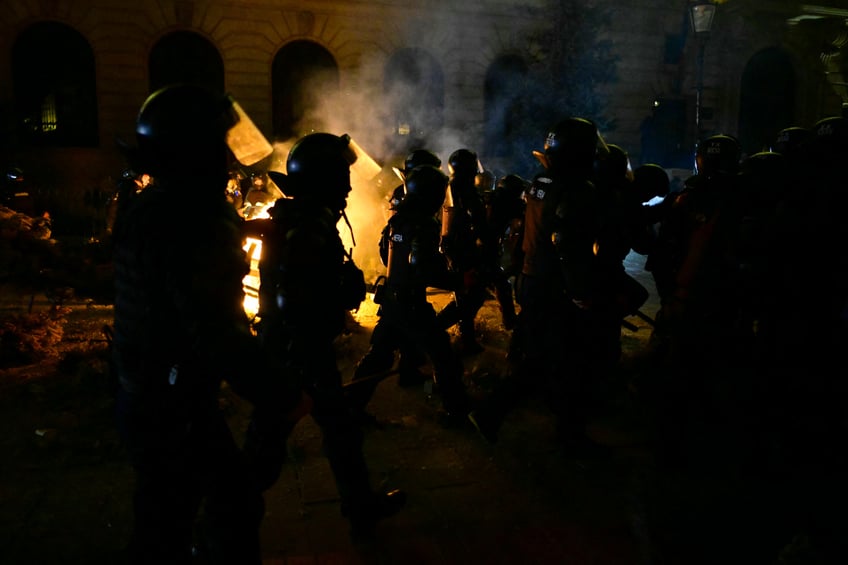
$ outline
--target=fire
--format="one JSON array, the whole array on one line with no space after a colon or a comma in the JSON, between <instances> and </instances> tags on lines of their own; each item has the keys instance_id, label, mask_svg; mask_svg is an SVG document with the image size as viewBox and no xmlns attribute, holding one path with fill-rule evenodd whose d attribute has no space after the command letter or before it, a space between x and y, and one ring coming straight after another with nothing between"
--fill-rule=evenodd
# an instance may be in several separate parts
<instances>
[{"instance_id":1,"label":"fire","mask_svg":"<svg viewBox=\"0 0 848 565\"><path fill-rule=\"evenodd\" d=\"M245 312L250 319L254 319L259 312L259 289L260 285L259 262L261 258L262 246L262 239L247 236L243 246L249 262L249 271L242 281L244 295L243 306ZM251 210L250 219L261 219L270 218L269 210L275 201L270 200L261 204L261 208L255 207ZM269 178L268 182L274 189L279 190Z\"/></svg>"},{"instance_id":2,"label":"fire","mask_svg":"<svg viewBox=\"0 0 848 565\"><path fill-rule=\"evenodd\" d=\"M262 241L259 239L248 237L244 246L250 265L250 272L244 277L242 281L244 293L243 307L248 317L252 319L257 315L259 308L259 287L260 283L259 268L259 261L261 257Z\"/></svg>"},{"instance_id":3,"label":"fire","mask_svg":"<svg viewBox=\"0 0 848 565\"><path fill-rule=\"evenodd\" d=\"M384 193L391 190L399 180L392 175L391 186L384 186L386 171L357 144L351 139L351 147L357 156L357 160L351 168L351 190L345 212L350 225L343 219L337 224L344 248L351 251L358 266L365 272L366 282L371 283L384 269L379 258L377 242L386 219L387 202ZM257 314L259 306L258 290L260 281L258 266L261 256L262 240L248 236L243 247L250 261L250 272L243 278L244 300L244 310L252 320ZM271 166L271 170L285 170L285 160L281 157L287 154L292 145L275 143ZM269 201L262 210L251 208L249 219L269 218L268 208L275 202ZM269 177L268 183L270 190L283 194Z\"/></svg>"}]
</instances>

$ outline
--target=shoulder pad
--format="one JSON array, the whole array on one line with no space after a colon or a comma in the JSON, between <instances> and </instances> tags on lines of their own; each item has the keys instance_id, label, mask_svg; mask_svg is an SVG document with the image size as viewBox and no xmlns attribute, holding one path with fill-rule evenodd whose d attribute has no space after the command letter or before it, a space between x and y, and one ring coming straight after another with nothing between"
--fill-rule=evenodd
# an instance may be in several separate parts
<instances>
[{"instance_id":1,"label":"shoulder pad","mask_svg":"<svg viewBox=\"0 0 848 565\"><path fill-rule=\"evenodd\" d=\"M554 181L549 177L545 176L540 176L535 179L527 191L527 196L534 199L543 200L553 184Z\"/></svg>"}]
</instances>

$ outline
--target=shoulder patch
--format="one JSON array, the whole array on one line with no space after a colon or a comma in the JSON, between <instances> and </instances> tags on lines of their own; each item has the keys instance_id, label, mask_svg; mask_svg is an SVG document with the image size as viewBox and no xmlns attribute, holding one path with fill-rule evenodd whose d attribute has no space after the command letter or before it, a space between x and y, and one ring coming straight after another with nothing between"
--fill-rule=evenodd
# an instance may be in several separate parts
<instances>
[{"instance_id":1,"label":"shoulder patch","mask_svg":"<svg viewBox=\"0 0 848 565\"><path fill-rule=\"evenodd\" d=\"M539 200L544 200L547 190L547 185L552 185L553 180L548 177L541 176L536 178L528 190L526 195Z\"/></svg>"}]
</instances>

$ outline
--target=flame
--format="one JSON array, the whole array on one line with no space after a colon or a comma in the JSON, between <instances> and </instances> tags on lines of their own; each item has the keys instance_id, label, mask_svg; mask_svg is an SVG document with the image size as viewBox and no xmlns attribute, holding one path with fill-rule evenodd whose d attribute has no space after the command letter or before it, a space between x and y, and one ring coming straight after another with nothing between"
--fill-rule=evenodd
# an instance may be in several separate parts
<instances>
[{"instance_id":1,"label":"flame","mask_svg":"<svg viewBox=\"0 0 848 565\"><path fill-rule=\"evenodd\" d=\"M338 223L339 234L345 249L351 251L358 266L364 271L367 282L371 282L384 271L379 256L377 243L386 220L387 200L386 189L380 186L379 178L384 169L371 156L352 140L350 141L357 156L357 162L351 168L351 189L345 211L353 233L343 218ZM262 243L259 239L247 238L243 247L250 261L250 272L243 278L244 300L244 308L249 318L254 319L258 311L259 274L258 265L261 255ZM243 217L250 219L266 218L270 217L268 210L275 202L271 201L239 211ZM287 154L292 144L274 143L274 160L270 166L270 170L285 170L285 161L282 156ZM282 193L269 177L268 186L282 197ZM388 193L396 184L392 183Z\"/></svg>"},{"instance_id":2,"label":"flame","mask_svg":"<svg viewBox=\"0 0 848 565\"><path fill-rule=\"evenodd\" d=\"M259 308L259 287L260 283L259 268L259 261L261 257L262 241L256 238L247 237L243 248L247 254L250 266L250 272L244 277L242 282L244 293L243 308L250 319L254 318L258 312Z\"/></svg>"}]
</instances>

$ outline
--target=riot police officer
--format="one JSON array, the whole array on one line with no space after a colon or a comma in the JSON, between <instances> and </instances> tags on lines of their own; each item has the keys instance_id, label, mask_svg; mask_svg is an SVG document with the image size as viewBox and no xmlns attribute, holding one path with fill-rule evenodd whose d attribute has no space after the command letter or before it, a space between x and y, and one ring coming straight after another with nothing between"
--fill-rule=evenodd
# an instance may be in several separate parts
<instances>
[{"instance_id":1,"label":"riot police officer","mask_svg":"<svg viewBox=\"0 0 848 565\"><path fill-rule=\"evenodd\" d=\"M730 217L729 209L733 206L741 155L739 141L729 135L719 134L707 138L698 145L695 158L696 165L695 174L686 179L684 189L676 194L660 231L651 266L663 310L661 317L683 314L683 306L686 302L688 313L695 313L690 307L696 305L702 314L718 314L720 296L700 289L711 288L705 277L720 286L719 273L708 264L712 258L704 255L710 246L718 219ZM696 294L699 300L689 301L690 294Z\"/></svg>"},{"instance_id":2,"label":"riot police officer","mask_svg":"<svg viewBox=\"0 0 848 565\"><path fill-rule=\"evenodd\" d=\"M501 312L504 327L508 330L513 330L517 324L517 315L515 305L514 283L520 273L523 260L521 245L525 207L524 200L524 192L530 184L518 174L508 174L496 180L494 189L487 208L487 224L491 245L492 281Z\"/></svg>"},{"instance_id":3,"label":"riot police officer","mask_svg":"<svg viewBox=\"0 0 848 565\"><path fill-rule=\"evenodd\" d=\"M436 215L445 199L448 177L434 165L421 165L413 169L405 178L406 193L395 214L389 219L386 234L388 254L385 287L374 295L380 306L380 317L373 331L370 348L358 364L352 381L346 387L353 413L361 414L365 409L380 379L374 378L391 368L396 350L404 343L417 343L428 356L433 366L436 389L441 399L444 410L441 416L444 424L454 426L464 424L469 408L469 399L463 384L463 365L452 349L449 334L437 321L435 310L426 295L427 287L451 288L453 279L438 248L440 228Z\"/></svg>"},{"instance_id":4,"label":"riot police officer","mask_svg":"<svg viewBox=\"0 0 848 565\"><path fill-rule=\"evenodd\" d=\"M731 135L717 134L700 141L695 155L696 173L687 179L683 190L675 195L661 226L650 264L661 302L653 333L654 353L662 369L657 376L663 383L659 388L660 446L662 459L671 464L690 464L693 453L687 451L688 439L709 429L716 436L719 423L727 424L729 395L714 384L736 374L733 386L737 387L748 378L753 326L745 321L746 304L740 301L740 290L745 286L741 278L745 273L738 254L740 228L744 215L744 194L739 185L741 150L738 140Z\"/></svg>"},{"instance_id":5,"label":"riot police officer","mask_svg":"<svg viewBox=\"0 0 848 565\"><path fill-rule=\"evenodd\" d=\"M602 360L597 349L598 319L595 314L602 297L595 295L597 267L594 246L599 234L599 205L595 188L591 180L600 142L596 124L582 117L569 117L556 124L547 134L543 152L534 152L543 168L534 178L526 193L523 247L524 260L518 288L519 324L523 357L521 366L506 381L506 385L471 414L471 419L488 440L496 440L498 428L516 400L526 393L532 376L537 380L531 384L542 392L557 421L557 439L569 456L593 456L602 451L588 436L586 427L593 401L592 389Z\"/></svg>"},{"instance_id":6,"label":"riot police officer","mask_svg":"<svg viewBox=\"0 0 848 565\"><path fill-rule=\"evenodd\" d=\"M292 427L304 411L300 388L289 383L280 365L267 355L251 332L243 306L242 279L248 270L240 229L241 220L226 199L225 189L232 153L227 144L227 131L240 125L230 97L192 85L172 85L152 93L142 105L136 123L137 146L128 151L133 170L155 175L157 181L126 202L116 217L113 230L115 285L113 356L120 387L117 412L119 429L135 471L134 526L128 554L131 562L144 564L183 563L191 562L194 520L202 504L204 509L203 548L210 563L260 565L259 526L263 513L262 491L232 435L218 402L220 383L225 379L233 391Z\"/></svg>"},{"instance_id":7,"label":"riot police officer","mask_svg":"<svg viewBox=\"0 0 848 565\"><path fill-rule=\"evenodd\" d=\"M848 230L843 214L848 206L846 159L848 155L848 118L830 115L814 122L802 147L804 166L791 177L790 202L781 221L786 230L781 257L792 256L792 269L783 261L785 268L781 278L782 306L775 319L778 324L776 350L781 356L776 368L782 371L785 379L783 414L785 428L792 428L786 444L794 462L825 462L830 466L843 465L847 459L842 438L846 410L843 377L831 368L840 364L848 334L848 287L844 273L848 267L848 255L845 251Z\"/></svg>"},{"instance_id":8,"label":"riot police officer","mask_svg":"<svg viewBox=\"0 0 848 565\"><path fill-rule=\"evenodd\" d=\"M438 316L441 326L447 329L458 323L461 347L465 353L478 353L483 350L476 337L475 319L487 296L487 287L490 274L484 271L495 266L485 263L487 253L491 258L494 245L490 238L490 232L486 224L486 212L484 204L475 184L476 179L481 171L477 154L465 147L451 153L448 164L450 174L447 199L443 208L440 249L447 259L450 269L460 277L462 284L453 294L453 300L440 311Z\"/></svg>"},{"instance_id":9,"label":"riot police officer","mask_svg":"<svg viewBox=\"0 0 848 565\"><path fill-rule=\"evenodd\" d=\"M664 217L666 208L673 200L669 197L670 187L670 177L663 167L655 163L646 163L634 168L632 187L633 199L640 204L640 216L636 223L633 245L632 249L636 252L649 258L655 243L659 227Z\"/></svg>"},{"instance_id":10,"label":"riot police officer","mask_svg":"<svg viewBox=\"0 0 848 565\"><path fill-rule=\"evenodd\" d=\"M621 322L624 317L634 314L649 297L648 290L626 272L624 262L631 249L639 246L643 219L641 200L637 199L633 184L633 173L627 152L619 145L607 144L606 149L597 160L593 180L599 203L599 231L595 246L596 268L598 272L596 294L604 297L603 301L595 301L596 318L606 317L606 322L599 325L599 329L607 328L598 335L599 346L607 348L604 356L611 364L621 357Z\"/></svg>"},{"instance_id":11,"label":"riot police officer","mask_svg":"<svg viewBox=\"0 0 848 565\"><path fill-rule=\"evenodd\" d=\"M269 176L288 198L279 198L270 211L272 222L269 233L263 234L263 256L260 262L260 335L265 344L277 351L291 373L295 374L314 401L312 416L322 431L325 451L339 491L342 513L349 519L353 541L367 541L374 537L377 521L397 513L405 503L405 493L398 490L382 493L373 491L367 465L362 451L363 433L348 411L343 392L341 375L337 366L333 340L344 330L349 311L358 308L365 295L364 275L344 248L336 225L343 216L350 190L350 167L357 157L349 136L318 132L301 137L293 146L287 158L286 174L270 171ZM272 466L271 479L275 479L284 456L285 437L279 437L275 462L273 446L257 449Z\"/></svg>"},{"instance_id":12,"label":"riot police officer","mask_svg":"<svg viewBox=\"0 0 848 565\"><path fill-rule=\"evenodd\" d=\"M420 385L430 379L430 375L423 372L420 368L427 362L426 355L416 343L410 342L401 344L398 349L398 385L403 386L411 386ZM403 179L417 166L422 165L441 166L441 158L433 152L423 147L412 151L406 156L400 175ZM391 225L387 223L382 232L379 245L381 260L384 266L388 266L388 252L389 242L388 231ZM406 191L405 185L402 183L393 190L390 202L390 209L392 216L397 211Z\"/></svg>"}]
</instances>

